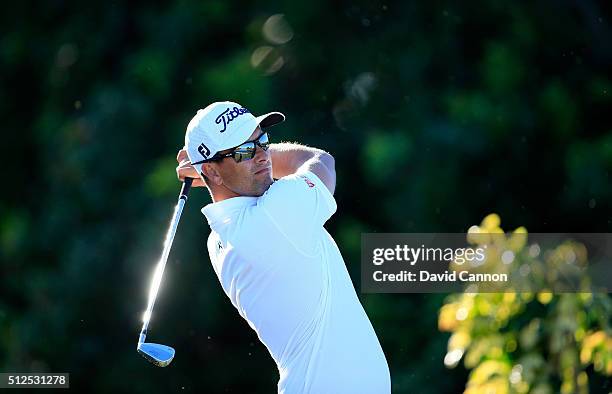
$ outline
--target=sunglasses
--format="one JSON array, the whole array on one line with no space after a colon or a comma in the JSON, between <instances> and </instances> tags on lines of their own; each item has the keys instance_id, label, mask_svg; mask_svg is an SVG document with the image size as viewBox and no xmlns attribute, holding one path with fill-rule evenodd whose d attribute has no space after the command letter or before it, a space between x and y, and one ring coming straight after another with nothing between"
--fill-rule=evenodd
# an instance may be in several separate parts
<instances>
[{"instance_id":1,"label":"sunglasses","mask_svg":"<svg viewBox=\"0 0 612 394\"><path fill-rule=\"evenodd\" d=\"M270 145L269 133L265 132L256 139L252 141L248 141L234 148L229 152L221 154L217 154L211 158L193 163L191 163L192 165L216 161L220 161L228 157L233 157L236 163L253 159L256 153L256 147L259 146L263 151L267 151Z\"/></svg>"}]
</instances>

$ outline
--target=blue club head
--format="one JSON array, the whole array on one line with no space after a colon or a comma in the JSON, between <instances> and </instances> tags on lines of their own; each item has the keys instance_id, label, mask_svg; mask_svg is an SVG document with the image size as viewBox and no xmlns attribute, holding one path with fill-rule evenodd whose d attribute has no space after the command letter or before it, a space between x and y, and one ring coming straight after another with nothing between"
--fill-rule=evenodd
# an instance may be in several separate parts
<instances>
[{"instance_id":1,"label":"blue club head","mask_svg":"<svg viewBox=\"0 0 612 394\"><path fill-rule=\"evenodd\" d=\"M152 363L160 367L164 367L170 364L175 354L175 350L171 347L165 345L152 343L139 343L137 349L140 354L146 359Z\"/></svg>"}]
</instances>

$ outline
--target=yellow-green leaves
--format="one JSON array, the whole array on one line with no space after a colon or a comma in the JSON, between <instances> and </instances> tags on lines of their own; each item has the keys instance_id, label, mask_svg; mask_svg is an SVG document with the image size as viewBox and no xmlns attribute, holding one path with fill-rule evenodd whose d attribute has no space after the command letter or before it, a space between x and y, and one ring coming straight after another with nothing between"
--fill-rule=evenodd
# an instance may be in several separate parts
<instances>
[{"instance_id":1,"label":"yellow-green leaves","mask_svg":"<svg viewBox=\"0 0 612 394\"><path fill-rule=\"evenodd\" d=\"M528 231L522 226L507 235L503 232L499 215L492 213L484 218L480 225L470 227L467 236L468 244L487 247L485 262L476 269L486 272L497 272L502 265L510 275L529 267L529 275L513 276L525 281L520 288L542 288L538 292L466 293L450 295L440 310L438 324L439 330L451 332L444 363L447 368L454 368L463 358L465 367L471 370L464 394L507 393L528 393L551 394L555 392L588 394L588 368L591 364L597 373L612 376L612 335L608 326L612 313L612 306L607 294L592 293L588 280L581 281L583 292L558 294L551 291L560 275L571 275L571 271L563 271L565 266L585 267L588 263L585 245L570 241L562 241L543 252L538 244L528 245ZM498 264L508 252L521 264ZM529 286L530 281L535 281L541 287Z\"/></svg>"}]
</instances>

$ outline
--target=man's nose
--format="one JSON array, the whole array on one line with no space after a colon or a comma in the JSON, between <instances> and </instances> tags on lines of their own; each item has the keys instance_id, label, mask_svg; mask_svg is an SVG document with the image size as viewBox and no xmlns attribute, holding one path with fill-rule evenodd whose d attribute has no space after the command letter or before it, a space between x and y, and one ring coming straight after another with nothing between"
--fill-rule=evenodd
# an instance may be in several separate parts
<instances>
[{"instance_id":1,"label":"man's nose","mask_svg":"<svg viewBox=\"0 0 612 394\"><path fill-rule=\"evenodd\" d=\"M255 158L256 162L264 162L269 160L270 154L268 150L263 150L260 146L256 145L256 149Z\"/></svg>"}]
</instances>

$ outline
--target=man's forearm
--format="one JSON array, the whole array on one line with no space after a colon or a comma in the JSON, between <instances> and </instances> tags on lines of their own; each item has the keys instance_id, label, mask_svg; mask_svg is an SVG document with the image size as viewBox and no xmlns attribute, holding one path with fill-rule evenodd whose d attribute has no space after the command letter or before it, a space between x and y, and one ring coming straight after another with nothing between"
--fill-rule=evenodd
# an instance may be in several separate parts
<instances>
[{"instance_id":1,"label":"man's forearm","mask_svg":"<svg viewBox=\"0 0 612 394\"><path fill-rule=\"evenodd\" d=\"M316 175L322 181L332 194L334 193L336 181L335 164L334 158L328 153L322 150L292 143L281 143L279 144L272 144L270 148L274 178L280 178L295 173L300 168L304 171L309 171Z\"/></svg>"},{"instance_id":2,"label":"man's forearm","mask_svg":"<svg viewBox=\"0 0 612 394\"><path fill-rule=\"evenodd\" d=\"M293 143L279 143L277 144L271 144L270 149L272 160L273 174L274 178L280 178L294 173L307 161L318 156L327 155L325 151L315 148L305 146Z\"/></svg>"}]
</instances>

